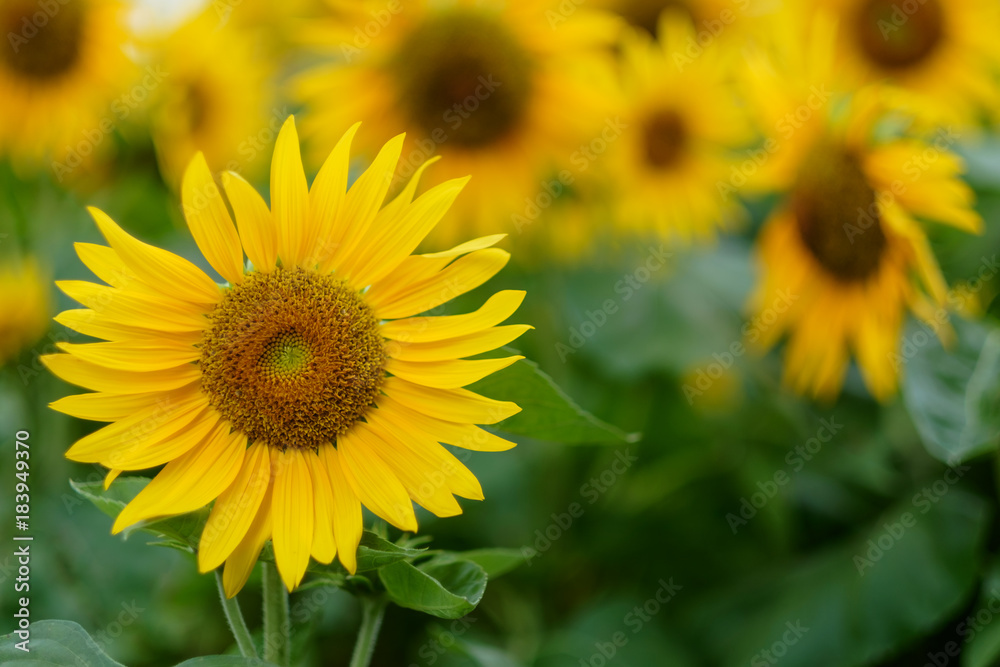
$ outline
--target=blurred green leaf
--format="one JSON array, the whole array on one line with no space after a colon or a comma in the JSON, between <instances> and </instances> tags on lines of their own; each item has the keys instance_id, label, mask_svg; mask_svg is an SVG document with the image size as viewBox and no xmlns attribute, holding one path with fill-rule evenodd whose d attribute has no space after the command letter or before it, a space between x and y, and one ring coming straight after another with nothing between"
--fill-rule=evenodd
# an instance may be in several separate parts
<instances>
[{"instance_id":1,"label":"blurred green leaf","mask_svg":"<svg viewBox=\"0 0 1000 667\"><path fill-rule=\"evenodd\" d=\"M1000 663L1000 623L992 622L996 618L992 609L1000 599L1000 561L995 561L984 578L977 607L970 611L970 615L976 615L985 608L990 614L990 620L986 623L966 624L965 633L959 633L968 644L963 648L961 655L961 666L966 667L994 667Z\"/></svg>"},{"instance_id":2,"label":"blurred green leaf","mask_svg":"<svg viewBox=\"0 0 1000 667\"><path fill-rule=\"evenodd\" d=\"M273 663L258 659L236 656L204 656L180 662L176 667L276 667Z\"/></svg>"},{"instance_id":3,"label":"blurred green leaf","mask_svg":"<svg viewBox=\"0 0 1000 667\"><path fill-rule=\"evenodd\" d=\"M461 559L438 563L431 561L419 568L407 562L398 562L379 569L379 576L391 600L400 606L448 619L460 618L475 609L484 594L488 577L484 569L476 563Z\"/></svg>"},{"instance_id":4,"label":"blurred green leaf","mask_svg":"<svg viewBox=\"0 0 1000 667\"><path fill-rule=\"evenodd\" d=\"M990 514L982 498L948 485L942 495L926 490L889 510L874 526L853 541L817 554L798 564L787 566L756 578L752 584L740 590L728 590L718 602L704 605L697 614L709 650L717 654L713 664L734 666L767 662L765 652L774 657L780 650L782 667L833 665L844 667L873 664L934 629L965 604L979 572L981 554Z\"/></svg>"},{"instance_id":5,"label":"blurred green leaf","mask_svg":"<svg viewBox=\"0 0 1000 667\"><path fill-rule=\"evenodd\" d=\"M494 399L515 402L522 408L521 412L496 424L491 428L513 435L566 444L588 444L592 443L617 444L639 440L636 434L627 434L619 429L598 419L580 407L545 373L535 363L525 359L470 386L469 389Z\"/></svg>"},{"instance_id":6,"label":"blurred green leaf","mask_svg":"<svg viewBox=\"0 0 1000 667\"><path fill-rule=\"evenodd\" d=\"M30 635L29 652L22 651L14 646L23 640L14 633L0 637L0 664L6 665L14 662L30 667L123 667L121 664L111 659L80 625L69 621L55 620L43 620L30 624Z\"/></svg>"},{"instance_id":7,"label":"blurred green leaf","mask_svg":"<svg viewBox=\"0 0 1000 667\"><path fill-rule=\"evenodd\" d=\"M957 319L954 323L957 339L953 346L947 350L924 326L914 323L908 326L902 349L902 357L907 360L902 391L907 408L929 453L940 460L953 465L985 452L995 450L1000 440L1000 332L989 333L984 324Z\"/></svg>"},{"instance_id":8,"label":"blurred green leaf","mask_svg":"<svg viewBox=\"0 0 1000 667\"><path fill-rule=\"evenodd\" d=\"M452 554L457 558L468 560L480 565L492 580L524 564L525 558L521 551L516 549L488 548Z\"/></svg>"}]
</instances>

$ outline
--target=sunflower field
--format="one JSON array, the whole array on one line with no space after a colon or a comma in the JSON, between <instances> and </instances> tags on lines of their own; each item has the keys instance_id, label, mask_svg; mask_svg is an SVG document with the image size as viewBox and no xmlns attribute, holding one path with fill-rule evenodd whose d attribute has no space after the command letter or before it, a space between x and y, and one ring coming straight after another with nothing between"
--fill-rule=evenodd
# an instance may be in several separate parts
<instances>
[{"instance_id":1,"label":"sunflower field","mask_svg":"<svg viewBox=\"0 0 1000 667\"><path fill-rule=\"evenodd\" d=\"M0 0L0 667L1000 667L1000 0Z\"/></svg>"}]
</instances>

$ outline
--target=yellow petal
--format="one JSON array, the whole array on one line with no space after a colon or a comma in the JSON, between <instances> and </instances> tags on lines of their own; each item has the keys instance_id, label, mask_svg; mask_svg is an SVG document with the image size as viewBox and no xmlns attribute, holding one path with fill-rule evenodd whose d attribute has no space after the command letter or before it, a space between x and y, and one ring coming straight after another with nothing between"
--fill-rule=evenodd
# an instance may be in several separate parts
<instances>
[{"instance_id":1,"label":"yellow petal","mask_svg":"<svg viewBox=\"0 0 1000 667\"><path fill-rule=\"evenodd\" d=\"M127 394L91 393L72 395L64 397L49 404L49 408L80 419L105 422L114 422L134 414L139 411L150 407L163 400L166 395L161 392Z\"/></svg>"},{"instance_id":2,"label":"yellow petal","mask_svg":"<svg viewBox=\"0 0 1000 667\"><path fill-rule=\"evenodd\" d=\"M355 254L359 260L345 272L353 276L352 282L359 286L366 286L383 278L392 272L406 257L410 255L447 212L457 196L469 179L463 178L447 181L432 188L400 212L395 219L385 222L381 229L372 229L373 233L359 245Z\"/></svg>"},{"instance_id":3,"label":"yellow petal","mask_svg":"<svg viewBox=\"0 0 1000 667\"><path fill-rule=\"evenodd\" d=\"M259 508L246 534L227 559L223 573L223 586L228 598L235 596L245 584L250 575L264 545L267 540L271 535L272 527L272 517L271 504L273 486L268 486Z\"/></svg>"},{"instance_id":4,"label":"yellow petal","mask_svg":"<svg viewBox=\"0 0 1000 667\"><path fill-rule=\"evenodd\" d=\"M277 230L271 212L258 192L238 174L231 172L225 172L222 177L225 190L235 216L239 234L244 249L255 270L266 273L272 271L276 265L278 254Z\"/></svg>"},{"instance_id":5,"label":"yellow petal","mask_svg":"<svg viewBox=\"0 0 1000 667\"><path fill-rule=\"evenodd\" d=\"M494 294L479 310L468 314L433 317L414 317L386 322L381 327L381 333L383 337L401 342L416 343L435 341L467 335L496 325L504 321L514 313L523 301L526 291L505 290Z\"/></svg>"},{"instance_id":6,"label":"yellow petal","mask_svg":"<svg viewBox=\"0 0 1000 667\"><path fill-rule=\"evenodd\" d=\"M149 372L137 372L115 369L110 369L92 364L68 354L54 354L41 357L42 361L52 373L69 383L96 391L116 393L168 391L182 387L198 380L202 374L196 365Z\"/></svg>"},{"instance_id":7,"label":"yellow petal","mask_svg":"<svg viewBox=\"0 0 1000 667\"><path fill-rule=\"evenodd\" d=\"M292 266L302 263L306 253L305 243L315 237L309 223L309 202L308 189L293 115L289 116L280 131L272 158L270 187L271 197L271 210L277 231L279 254L285 266Z\"/></svg>"},{"instance_id":8,"label":"yellow petal","mask_svg":"<svg viewBox=\"0 0 1000 667\"><path fill-rule=\"evenodd\" d=\"M435 441L475 451L506 451L517 445L470 423L457 423L434 418L410 408L388 396L380 396L377 402L379 407L398 424L404 424L412 431L421 432Z\"/></svg>"},{"instance_id":9,"label":"yellow petal","mask_svg":"<svg viewBox=\"0 0 1000 667\"><path fill-rule=\"evenodd\" d=\"M54 319L59 323L79 333L96 338L112 341L140 339L167 339L192 345L199 343L202 336L202 331L174 332L168 333L126 325L109 321L93 310L87 309L71 309L58 314Z\"/></svg>"},{"instance_id":10,"label":"yellow petal","mask_svg":"<svg viewBox=\"0 0 1000 667\"><path fill-rule=\"evenodd\" d=\"M277 454L273 465L275 472L274 494L272 500L273 522L273 539L275 559L281 577L290 591L295 589L303 578L308 565L313 538L314 522L313 491L309 468L301 451L295 448L289 448Z\"/></svg>"},{"instance_id":11,"label":"yellow petal","mask_svg":"<svg viewBox=\"0 0 1000 667\"><path fill-rule=\"evenodd\" d=\"M126 448L153 438L169 437L173 433L187 426L208 403L206 399L195 387L187 391L162 394L160 400L120 420L99 429L78 440L66 453L67 458L83 462L96 462L110 453L120 448Z\"/></svg>"},{"instance_id":12,"label":"yellow petal","mask_svg":"<svg viewBox=\"0 0 1000 667\"><path fill-rule=\"evenodd\" d=\"M185 365L197 360L200 356L200 350L191 346L164 341L144 340L79 344L59 343L58 347L73 356L93 364L108 368L132 371L160 371Z\"/></svg>"},{"instance_id":13,"label":"yellow petal","mask_svg":"<svg viewBox=\"0 0 1000 667\"><path fill-rule=\"evenodd\" d=\"M331 445L323 445L317 451L328 474L333 495L333 529L340 562L352 574L357 572L357 550L363 531L363 521L361 503L348 482L343 472L337 449Z\"/></svg>"},{"instance_id":14,"label":"yellow petal","mask_svg":"<svg viewBox=\"0 0 1000 667\"><path fill-rule=\"evenodd\" d=\"M381 319L396 319L410 316L425 312L483 284L503 268L509 260L509 252L496 248L487 248L462 256L431 277L411 285L403 292L387 297L378 289L380 283L376 283L366 295L366 299L374 308Z\"/></svg>"},{"instance_id":15,"label":"yellow petal","mask_svg":"<svg viewBox=\"0 0 1000 667\"><path fill-rule=\"evenodd\" d=\"M170 252L139 241L126 233L108 216L98 209L90 206L89 210L104 237L129 269L145 284L177 299L205 304L214 304L220 300L221 294L219 287L199 268L187 260Z\"/></svg>"},{"instance_id":16,"label":"yellow petal","mask_svg":"<svg viewBox=\"0 0 1000 667\"><path fill-rule=\"evenodd\" d=\"M312 543L310 551L313 557L318 563L330 564L336 555L337 548L333 530L333 493L328 472L325 465L316 454L308 452L305 457L313 485L313 497L315 512L315 519Z\"/></svg>"},{"instance_id":17,"label":"yellow petal","mask_svg":"<svg viewBox=\"0 0 1000 667\"><path fill-rule=\"evenodd\" d=\"M92 310L106 320L130 326L166 332L180 332L201 331L208 328L209 322L204 316L204 309L162 296L115 288L82 281L57 281L56 285L70 297Z\"/></svg>"},{"instance_id":18,"label":"yellow petal","mask_svg":"<svg viewBox=\"0 0 1000 667\"><path fill-rule=\"evenodd\" d=\"M512 341L533 327L526 325L511 325L496 327L454 338L424 343L403 343L396 341L386 344L386 352L390 357L407 361L430 362L468 357L501 347Z\"/></svg>"},{"instance_id":19,"label":"yellow petal","mask_svg":"<svg viewBox=\"0 0 1000 667\"><path fill-rule=\"evenodd\" d=\"M462 387L471 384L524 358L523 356L512 356L507 358L475 360L455 360L435 362L412 362L389 358L385 365L385 370L410 382L429 387L448 389Z\"/></svg>"},{"instance_id":20,"label":"yellow petal","mask_svg":"<svg viewBox=\"0 0 1000 667\"><path fill-rule=\"evenodd\" d=\"M361 422L338 439L337 447L342 470L346 479L362 504L374 513L402 530L416 531L417 523L412 504L406 490L392 471L376 454L372 445L377 442L377 438L371 432L367 424Z\"/></svg>"},{"instance_id":21,"label":"yellow petal","mask_svg":"<svg viewBox=\"0 0 1000 667\"><path fill-rule=\"evenodd\" d=\"M110 286L124 289L127 288L148 293L156 293L154 290L140 281L138 275L127 266L115 250L109 247L90 243L77 242L73 244L78 256L85 266L96 276Z\"/></svg>"},{"instance_id":22,"label":"yellow petal","mask_svg":"<svg viewBox=\"0 0 1000 667\"><path fill-rule=\"evenodd\" d=\"M336 269L343 265L345 258L350 257L371 226L378 211L382 205L391 183L402 150L404 135L398 135L385 144L370 166L353 184L346 196L343 215L344 234L334 251L331 266Z\"/></svg>"},{"instance_id":23,"label":"yellow petal","mask_svg":"<svg viewBox=\"0 0 1000 667\"><path fill-rule=\"evenodd\" d=\"M185 453L170 461L122 511L117 518L112 529L113 535L136 523L156 517L177 515L197 510L217 498L233 481L240 470L246 448L246 436L236 433L231 435L228 423L220 422L201 442Z\"/></svg>"},{"instance_id":24,"label":"yellow petal","mask_svg":"<svg viewBox=\"0 0 1000 667\"><path fill-rule=\"evenodd\" d=\"M104 481L104 489L108 490L113 482L124 471L120 470L115 470L113 469L108 471Z\"/></svg>"},{"instance_id":25,"label":"yellow petal","mask_svg":"<svg viewBox=\"0 0 1000 667\"><path fill-rule=\"evenodd\" d=\"M521 408L512 402L499 401L481 396L465 389L442 389L420 386L401 379L390 377L385 380L383 387L384 393L415 411L440 420L462 423L483 424L494 424L520 412Z\"/></svg>"},{"instance_id":26,"label":"yellow petal","mask_svg":"<svg viewBox=\"0 0 1000 667\"><path fill-rule=\"evenodd\" d=\"M203 154L198 152L185 171L182 184L182 198L184 214L191 232L202 253L215 270L231 284L240 284L243 279L243 255L239 237Z\"/></svg>"},{"instance_id":27,"label":"yellow petal","mask_svg":"<svg viewBox=\"0 0 1000 667\"><path fill-rule=\"evenodd\" d=\"M186 427L177 429L172 426L161 428L148 438L136 438L127 446L121 446L102 456L98 462L107 467L126 470L141 470L165 464L186 453L205 438L220 421L219 415L209 408L196 414Z\"/></svg>"},{"instance_id":28,"label":"yellow petal","mask_svg":"<svg viewBox=\"0 0 1000 667\"><path fill-rule=\"evenodd\" d=\"M316 264L321 272L328 272L332 267L334 251L341 241L346 228L343 212L348 186L351 143L361 123L355 123L341 138L322 166L313 183L309 193L310 214L316 235L316 241L307 262Z\"/></svg>"},{"instance_id":29,"label":"yellow petal","mask_svg":"<svg viewBox=\"0 0 1000 667\"><path fill-rule=\"evenodd\" d=\"M228 488L222 492L216 501L201 536L198 551L199 570L203 573L216 568L226 560L243 539L257 515L270 484L270 456L267 446L259 442L253 444L246 452L242 466L236 478Z\"/></svg>"}]
</instances>

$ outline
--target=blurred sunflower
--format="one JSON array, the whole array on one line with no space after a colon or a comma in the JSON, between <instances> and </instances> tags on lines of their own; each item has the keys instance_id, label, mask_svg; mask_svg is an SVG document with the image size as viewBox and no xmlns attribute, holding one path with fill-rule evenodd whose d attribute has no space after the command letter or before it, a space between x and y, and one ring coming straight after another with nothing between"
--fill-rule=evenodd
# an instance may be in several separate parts
<instances>
[{"instance_id":1,"label":"blurred sunflower","mask_svg":"<svg viewBox=\"0 0 1000 667\"><path fill-rule=\"evenodd\" d=\"M630 129L610 147L608 164L611 177L615 182L619 222L623 228L685 239L711 237L715 229L738 218L743 213L735 197L723 196L716 184L727 181L736 148L749 142L752 137L744 109L736 104L728 79L728 70L719 51L709 48L694 60L674 61L673 52L695 34L693 25L683 14L668 10L661 17L658 42L639 32L630 33L622 42L623 109L620 117Z\"/></svg>"},{"instance_id":2,"label":"blurred sunflower","mask_svg":"<svg viewBox=\"0 0 1000 667\"><path fill-rule=\"evenodd\" d=\"M353 573L362 529L362 505L402 530L417 530L412 499L440 517L462 513L454 497L483 498L477 478L439 442L480 451L500 451L514 446L474 425L496 422L520 411L515 404L487 399L462 388L522 357L461 360L508 343L530 327L497 325L517 310L524 292L498 292L473 314L447 316L417 316L485 282L506 264L509 253L492 247L502 235L480 238L441 253L410 255L450 206L466 180L449 180L413 200L418 178L382 207L404 140L394 137L347 191L349 152L356 125L344 135L308 189L293 120L289 117L279 136L272 165L272 208L238 174L225 173L223 180L236 227L202 154L197 155L184 176L181 195L189 228L209 263L229 283L221 287L187 260L132 238L99 210L90 211L111 247L78 243L80 259L109 286L77 281L61 281L58 286L87 309L66 311L56 318L67 327L110 342L61 346L66 353L43 358L58 377L98 392L67 397L53 403L55 409L80 418L113 423L74 443L67 457L110 467L108 483L121 471L167 465L119 515L112 530L116 533L139 521L191 511L216 500L201 538L198 559L202 572L224 565L226 595L233 596L244 584L266 539L272 539L277 566L289 590L300 584L311 556L326 564L336 558Z\"/></svg>"},{"instance_id":3,"label":"blurred sunflower","mask_svg":"<svg viewBox=\"0 0 1000 667\"><path fill-rule=\"evenodd\" d=\"M15 358L25 348L39 339L47 329L49 324L49 297L48 290L35 261L29 258L17 264L8 264L0 268L0 312L4 313L0 325L0 366Z\"/></svg>"},{"instance_id":4,"label":"blurred sunflower","mask_svg":"<svg viewBox=\"0 0 1000 667\"><path fill-rule=\"evenodd\" d=\"M901 90L900 102L913 111L937 122L972 123L987 111L1000 107L1000 87L996 86L1000 67L1000 4L993 0L925 0L906 2L895 0L817 0L818 7L833 13L840 26L836 59L860 85L871 83L888 83Z\"/></svg>"},{"instance_id":5,"label":"blurred sunflower","mask_svg":"<svg viewBox=\"0 0 1000 667\"><path fill-rule=\"evenodd\" d=\"M17 166L35 168L46 159L53 160L57 176L62 180L65 174L111 143L107 136L131 109L129 98L122 101L119 96L133 80L133 65L123 50L128 38L121 4L116 0L76 0L44 7L34 0L5 0L0 7L0 28L8 45L0 51L0 152L7 154Z\"/></svg>"},{"instance_id":6,"label":"blurred sunflower","mask_svg":"<svg viewBox=\"0 0 1000 667\"><path fill-rule=\"evenodd\" d=\"M761 346L767 348L788 334L784 378L796 391L831 400L839 393L850 357L856 358L864 382L873 395L882 401L895 392L901 363L898 351L904 317L909 308L945 338L950 331L942 320L948 290L918 218L936 221L970 232L980 232L983 220L972 210L973 191L959 179L962 162L950 152L948 138L942 135L933 144L912 138L876 138L877 105L862 102L842 125L833 124L805 150L795 178L786 185L784 198L760 232L759 253L762 277L751 302Z\"/></svg>"},{"instance_id":7,"label":"blurred sunflower","mask_svg":"<svg viewBox=\"0 0 1000 667\"><path fill-rule=\"evenodd\" d=\"M152 121L152 132L164 178L171 183L179 183L185 167L196 152L203 151L209 164L249 176L266 164L263 138L273 137L284 118L281 114L267 118L268 109L274 106L269 82L270 68L258 53L251 35L234 23L219 28L216 12L205 12L174 31L156 50L164 71L170 72L170 79L158 90Z\"/></svg>"},{"instance_id":8,"label":"blurred sunflower","mask_svg":"<svg viewBox=\"0 0 1000 667\"><path fill-rule=\"evenodd\" d=\"M442 3L418 0L393 15L378 3L339 3L335 18L310 30L305 39L343 60L307 70L295 83L295 93L307 106L303 132L321 146L357 117L373 118L372 132L363 142L370 152L384 137L406 129L409 137L400 173L404 178L431 155L441 154L444 165L435 176L437 183L463 173L474 177L452 223L439 228L435 240L455 241L468 229L486 230L523 212L540 190L542 173L568 163L580 144L599 135L605 115L602 101L610 85L610 58L607 47L614 41L619 23L614 18L573 6L570 12L548 0L486 3L464 0Z\"/></svg>"},{"instance_id":9,"label":"blurred sunflower","mask_svg":"<svg viewBox=\"0 0 1000 667\"><path fill-rule=\"evenodd\" d=\"M695 32L706 30L713 37L719 36L747 12L751 4L749 0L601 0L601 6L619 15L632 25L655 37L659 37L661 27L660 16L665 10L681 14L688 18L695 28ZM695 41L696 46L701 46L700 41Z\"/></svg>"}]
</instances>

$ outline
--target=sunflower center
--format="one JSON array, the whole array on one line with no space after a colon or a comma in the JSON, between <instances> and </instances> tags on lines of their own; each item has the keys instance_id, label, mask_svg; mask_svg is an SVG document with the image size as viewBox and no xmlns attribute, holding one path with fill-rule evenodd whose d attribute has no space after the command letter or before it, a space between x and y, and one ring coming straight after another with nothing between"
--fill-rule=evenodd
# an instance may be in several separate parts
<instances>
[{"instance_id":1,"label":"sunflower center","mask_svg":"<svg viewBox=\"0 0 1000 667\"><path fill-rule=\"evenodd\" d=\"M877 271L882 256L888 244L882 227L876 193L867 181L857 156L842 150L819 149L813 152L806 162L793 191L791 205L802 241L819 264L835 277L845 283L865 280Z\"/></svg>"},{"instance_id":2,"label":"sunflower center","mask_svg":"<svg viewBox=\"0 0 1000 667\"><path fill-rule=\"evenodd\" d=\"M675 10L686 16L693 22L697 22L698 18L690 2L685 0L622 0L619 6L618 13L633 26L643 29L653 36L657 36L659 19L660 15L668 9Z\"/></svg>"},{"instance_id":3,"label":"sunflower center","mask_svg":"<svg viewBox=\"0 0 1000 667\"><path fill-rule=\"evenodd\" d=\"M402 104L414 124L439 143L448 142L470 148L485 146L502 139L517 127L525 116L532 90L532 59L515 37L499 20L484 12L471 9L455 9L432 16L411 32L403 42L394 63L402 95Z\"/></svg>"},{"instance_id":4,"label":"sunflower center","mask_svg":"<svg viewBox=\"0 0 1000 667\"><path fill-rule=\"evenodd\" d=\"M0 25L7 44L0 46L0 60L16 73L28 78L39 79L49 79L58 77L71 70L79 59L83 39L84 11L80 3L60 4L53 14L40 11L38 2L16 1L0 10Z\"/></svg>"},{"instance_id":5,"label":"sunflower center","mask_svg":"<svg viewBox=\"0 0 1000 667\"><path fill-rule=\"evenodd\" d=\"M916 65L932 54L944 39L943 10L939 0L923 0L919 3L907 3L907 12L902 12L898 0L868 0L861 6L857 16L858 36L862 50L874 63L886 69L902 69Z\"/></svg>"},{"instance_id":6,"label":"sunflower center","mask_svg":"<svg viewBox=\"0 0 1000 667\"><path fill-rule=\"evenodd\" d=\"M243 284L232 288L209 315L213 326L203 335L201 356L202 388L212 404L233 426L254 441L263 441L275 447L309 449L334 440L362 418L378 395L384 378L384 350L377 319L359 294L338 278L305 270L277 268L273 273L249 273Z\"/></svg>"},{"instance_id":7,"label":"sunflower center","mask_svg":"<svg viewBox=\"0 0 1000 667\"><path fill-rule=\"evenodd\" d=\"M688 132L683 118L676 112L672 110L661 110L648 117L643 124L644 152L644 157L647 164L656 169L668 169L675 166L680 162L688 143Z\"/></svg>"}]
</instances>

